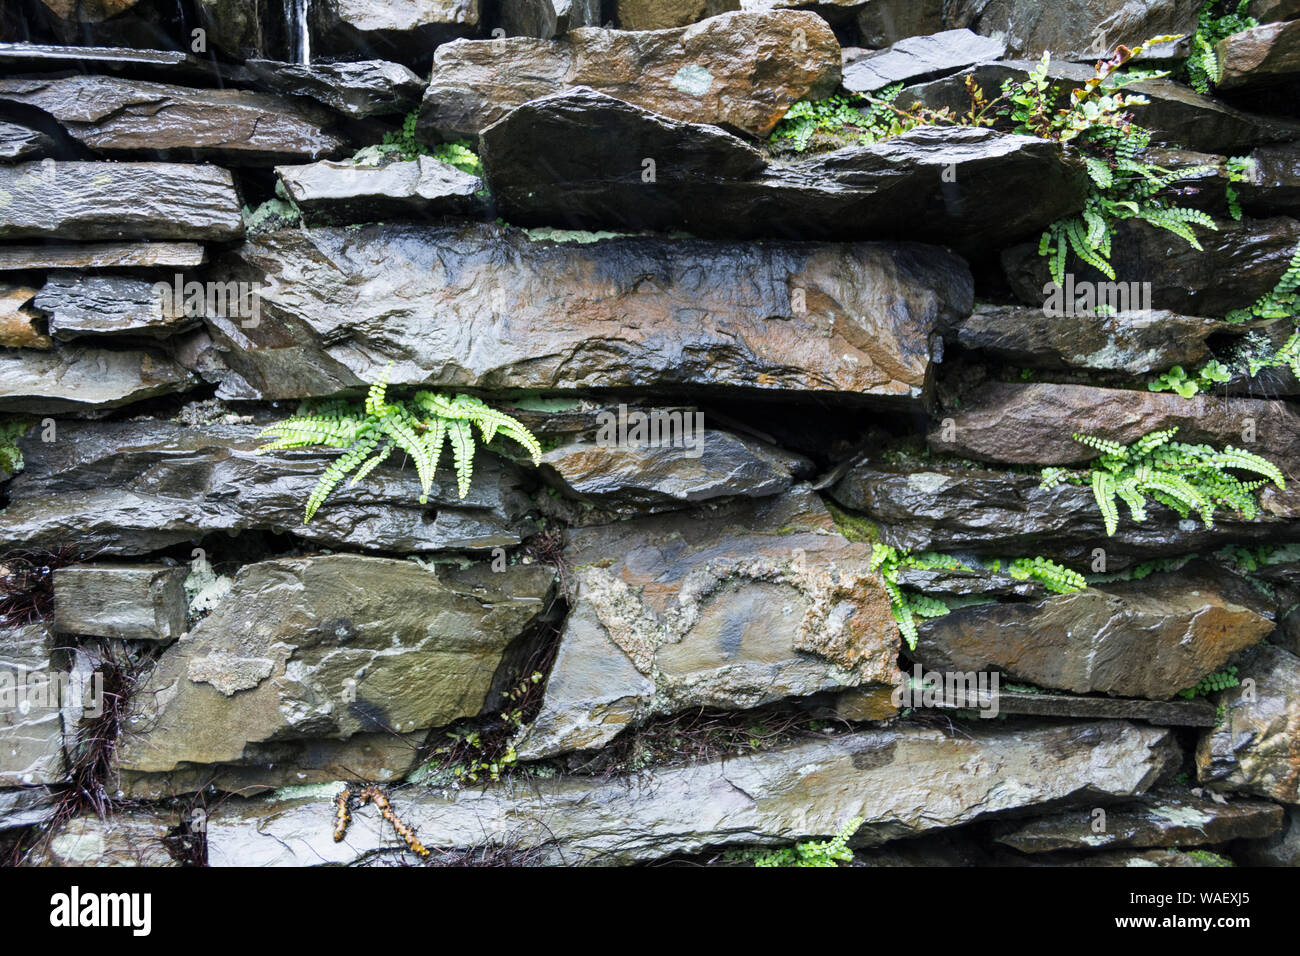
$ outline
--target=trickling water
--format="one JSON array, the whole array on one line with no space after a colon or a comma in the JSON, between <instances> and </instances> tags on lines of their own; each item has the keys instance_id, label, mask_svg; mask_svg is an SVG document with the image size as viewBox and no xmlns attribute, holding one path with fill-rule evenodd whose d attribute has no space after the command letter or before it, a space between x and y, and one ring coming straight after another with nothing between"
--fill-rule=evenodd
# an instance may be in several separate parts
<instances>
[{"instance_id":1,"label":"trickling water","mask_svg":"<svg viewBox=\"0 0 1300 956\"><path fill-rule=\"evenodd\" d=\"M286 24L286 32L289 38L290 55L292 62L306 65L310 65L310 36L308 26L308 17L310 6L310 0L288 0L285 4Z\"/></svg>"}]
</instances>

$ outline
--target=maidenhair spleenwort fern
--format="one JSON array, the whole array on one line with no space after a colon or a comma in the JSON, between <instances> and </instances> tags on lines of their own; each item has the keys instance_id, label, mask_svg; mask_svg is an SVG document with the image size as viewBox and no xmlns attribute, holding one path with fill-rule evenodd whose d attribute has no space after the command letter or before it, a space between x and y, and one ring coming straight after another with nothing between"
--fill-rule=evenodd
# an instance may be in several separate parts
<instances>
[{"instance_id":1,"label":"maidenhair spleenwort fern","mask_svg":"<svg viewBox=\"0 0 1300 956\"><path fill-rule=\"evenodd\" d=\"M769 851L751 851L750 855L755 867L835 867L840 862L850 862L853 858L853 852L847 843L863 822L863 817L855 817L846 822L829 841L806 841L791 847L784 847Z\"/></svg>"},{"instance_id":2,"label":"maidenhair spleenwort fern","mask_svg":"<svg viewBox=\"0 0 1300 956\"><path fill-rule=\"evenodd\" d=\"M1213 528L1215 511L1220 507L1229 508L1249 521L1258 516L1257 492L1271 481L1279 488L1285 488L1284 476L1274 464L1255 454L1229 446L1220 452L1207 445L1191 445L1172 441L1176 428L1149 433L1130 446L1089 435L1075 434L1073 439L1102 453L1089 471L1077 472L1059 468L1047 468L1042 471L1044 489L1053 487L1063 481L1091 487L1109 536L1117 531L1120 516L1118 500L1126 504L1134 521L1141 522L1147 517L1147 496L1170 508L1184 518L1195 512L1207 528ZM1243 481L1231 475L1232 470L1262 476L1256 480Z\"/></svg>"},{"instance_id":3,"label":"maidenhair spleenwort fern","mask_svg":"<svg viewBox=\"0 0 1300 956\"><path fill-rule=\"evenodd\" d=\"M1009 575L1018 580L1034 580L1039 582L1050 591L1059 594L1072 593L1086 588L1087 584L1083 575L1043 557L1017 558L1010 563L1008 570Z\"/></svg>"},{"instance_id":4,"label":"maidenhair spleenwort fern","mask_svg":"<svg viewBox=\"0 0 1300 956\"><path fill-rule=\"evenodd\" d=\"M1121 69L1148 47L1178 38L1162 35L1132 49L1121 46L1111 58L1098 63L1093 77L1069 94L1065 106L1058 108L1059 95L1047 78L1051 57L1047 54L1025 82L1006 81L1003 94L1012 101L1011 117L1018 123L1013 131L1068 142L1081 152L1090 187L1081 213L1054 222L1041 236L1039 254L1048 258L1052 280L1064 287L1068 255L1072 252L1078 259L1113 280L1117 277L1109 259L1115 222L1136 218L1173 233L1200 250L1194 227L1218 230L1213 218L1203 211L1175 206L1159 195L1176 182L1220 169L1209 165L1171 171L1140 159L1150 143L1150 133L1133 122L1130 107L1149 103L1144 96L1124 92L1125 87L1145 77L1128 77Z\"/></svg>"},{"instance_id":5,"label":"maidenhair spleenwort fern","mask_svg":"<svg viewBox=\"0 0 1300 956\"><path fill-rule=\"evenodd\" d=\"M13 420L0 422L0 474L15 474L24 468L24 458L17 442L31 426L29 421Z\"/></svg>"},{"instance_id":6,"label":"maidenhair spleenwort fern","mask_svg":"<svg viewBox=\"0 0 1300 956\"><path fill-rule=\"evenodd\" d=\"M915 649L918 637L917 619L943 616L949 612L949 607L941 601L912 591L905 591L898 583L898 573L904 568L959 570L966 568L958 559L945 555L929 552L914 554L899 551L894 547L877 543L873 545L870 570L880 572L885 590L890 599L892 613L909 648Z\"/></svg>"},{"instance_id":7,"label":"maidenhair spleenwort fern","mask_svg":"<svg viewBox=\"0 0 1300 956\"><path fill-rule=\"evenodd\" d=\"M469 492L476 447L473 428L477 427L485 445L500 432L525 447L535 465L540 464L541 446L531 432L515 419L471 396L419 391L407 402L388 402L386 394L392 362L370 388L363 406L345 402L330 402L263 429L262 436L275 439L258 449L259 454L279 449L318 446L343 449L344 453L327 467L305 505L304 520L306 524L343 479L352 474L350 486L355 486L399 449L414 461L421 485L420 503L426 502L444 444L450 445L461 499Z\"/></svg>"},{"instance_id":8,"label":"maidenhair spleenwort fern","mask_svg":"<svg viewBox=\"0 0 1300 956\"><path fill-rule=\"evenodd\" d=\"M1198 28L1191 41L1191 51L1186 64L1187 79L1190 85L1203 95L1208 95L1221 78L1221 66L1214 48L1218 41L1239 32L1259 26L1259 22L1248 14L1251 0L1208 0L1201 9L1198 19Z\"/></svg>"}]
</instances>

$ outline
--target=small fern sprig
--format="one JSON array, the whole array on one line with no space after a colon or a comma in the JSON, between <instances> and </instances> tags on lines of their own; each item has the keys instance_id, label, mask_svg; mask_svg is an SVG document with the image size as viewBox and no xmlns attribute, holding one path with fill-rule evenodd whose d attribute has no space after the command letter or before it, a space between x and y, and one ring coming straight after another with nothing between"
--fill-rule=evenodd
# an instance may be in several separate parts
<instances>
[{"instance_id":1,"label":"small fern sprig","mask_svg":"<svg viewBox=\"0 0 1300 956\"><path fill-rule=\"evenodd\" d=\"M915 649L918 638L918 619L936 618L949 613L950 608L943 601L903 588L898 582L898 575L903 568L961 570L966 567L956 558L931 552L913 554L902 552L891 546L875 543L868 569L880 573L883 585L891 603L891 610L902 636L910 649Z\"/></svg>"},{"instance_id":2,"label":"small fern sprig","mask_svg":"<svg viewBox=\"0 0 1300 956\"><path fill-rule=\"evenodd\" d=\"M0 423L0 474L14 475L24 469L25 464L22 452L17 443L31 427L31 422L22 420L8 420Z\"/></svg>"},{"instance_id":3,"label":"small fern sprig","mask_svg":"<svg viewBox=\"0 0 1300 956\"><path fill-rule=\"evenodd\" d=\"M1101 453L1089 471L1075 472L1059 468L1045 468L1042 473L1042 486L1048 489L1064 481L1091 488L1109 537L1117 532L1120 518L1119 502L1126 504L1133 520L1141 523L1147 516L1147 497L1171 509L1184 519L1195 512L1207 528L1214 527L1214 516L1219 507L1228 508L1249 521L1258 516L1257 492L1270 482L1285 489L1285 479L1279 468L1259 455L1229 446L1220 452L1207 445L1191 445L1172 441L1177 427L1150 433L1129 446L1095 436L1075 434L1073 439ZM1260 476L1246 482L1232 475L1234 471Z\"/></svg>"},{"instance_id":4,"label":"small fern sprig","mask_svg":"<svg viewBox=\"0 0 1300 956\"><path fill-rule=\"evenodd\" d=\"M536 466L540 464L541 448L536 438L517 420L471 396L420 391L408 402L389 402L386 394L392 366L391 362L371 386L361 407L335 401L314 409L309 407L287 420L265 427L260 436L274 439L257 450L259 454L286 448L317 447L344 449L344 453L327 467L307 500L303 523L307 523L342 481L351 475L350 486L355 486L399 449L414 462L421 485L420 504L427 501L444 443L450 443L460 499L466 497L471 483L476 449L473 429L476 425L485 444L501 433L523 446Z\"/></svg>"},{"instance_id":5,"label":"small fern sprig","mask_svg":"<svg viewBox=\"0 0 1300 956\"><path fill-rule=\"evenodd\" d=\"M1043 557L1038 556L1032 558L1022 557L1011 561L1008 570L1009 575L1018 580L1035 580L1041 583L1050 591L1060 594L1071 593L1085 589L1087 585L1083 575Z\"/></svg>"}]
</instances>

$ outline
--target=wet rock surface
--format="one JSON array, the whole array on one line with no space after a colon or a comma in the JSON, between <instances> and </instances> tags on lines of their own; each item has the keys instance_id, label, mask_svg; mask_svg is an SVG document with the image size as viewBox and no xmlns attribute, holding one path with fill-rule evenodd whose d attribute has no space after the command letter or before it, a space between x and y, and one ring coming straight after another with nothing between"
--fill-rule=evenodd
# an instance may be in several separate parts
<instances>
[{"instance_id":1,"label":"wet rock surface","mask_svg":"<svg viewBox=\"0 0 1300 956\"><path fill-rule=\"evenodd\" d=\"M854 686L893 687L897 682L897 634L884 589L869 568L870 549L831 533L831 519L817 497L803 487L776 501L669 519L630 521L572 532L568 552L576 570L574 603L546 689L544 707L516 745L524 760L602 746L624 729L653 715L701 707L747 708L789 697Z\"/></svg>"},{"instance_id":2,"label":"wet rock surface","mask_svg":"<svg viewBox=\"0 0 1300 956\"><path fill-rule=\"evenodd\" d=\"M1300 659L1279 647L1264 644L1243 658L1237 671L1241 686L1221 692L1218 696L1222 716L1214 729L1203 734L1195 751L1199 781L1214 790L1229 791L1268 797L1290 805L1300 803L1300 674Z\"/></svg>"},{"instance_id":3,"label":"wet rock surface","mask_svg":"<svg viewBox=\"0 0 1300 956\"><path fill-rule=\"evenodd\" d=\"M1177 747L1165 731L1119 723L1086 723L1068 727L1027 727L1016 732L986 731L950 738L938 730L915 728L875 730L790 746L764 754L658 771L654 775L600 783L572 778L448 793L411 791L399 808L427 846L468 847L509 840L542 847L545 862L616 864L645 860L722 844L779 845L836 831L853 815L865 818L854 840L869 844L966 822L994 812L1082 795L1126 796L1145 792L1176 758ZM333 842L330 791L297 800L227 803L208 822L209 865L316 865L347 862L403 849L377 819L356 819L345 843Z\"/></svg>"},{"instance_id":4,"label":"wet rock surface","mask_svg":"<svg viewBox=\"0 0 1300 956\"><path fill-rule=\"evenodd\" d=\"M982 61L999 59L1006 53L1006 44L998 40L981 36L969 30L958 29L901 40L886 49L867 54L855 60L844 69L842 84L846 90L857 93L874 92L894 83L914 83L953 73Z\"/></svg>"},{"instance_id":5,"label":"wet rock surface","mask_svg":"<svg viewBox=\"0 0 1300 956\"><path fill-rule=\"evenodd\" d=\"M1038 233L1050 222L1081 207L1083 200L1080 165L1055 145L1033 138L980 129L919 129L875 145L847 147L826 155L790 162L767 162L757 150L716 128L676 121L591 90L579 89L524 103L482 133L485 175L499 205L511 222L528 225L564 222L587 228L681 228L702 236L748 237L913 239L978 251ZM649 183L642 157L658 157ZM948 172L960 168L960 181L949 181Z\"/></svg>"},{"instance_id":6,"label":"wet rock surface","mask_svg":"<svg viewBox=\"0 0 1300 956\"><path fill-rule=\"evenodd\" d=\"M1261 493L1261 518L1249 523L1227 513L1216 518L1214 529L1205 529L1201 521L1180 520L1175 512L1156 506L1143 523L1122 521L1114 536L1107 536L1090 488L1064 484L1043 490L1039 476L941 465L925 465L909 470L863 463L855 464L829 491L835 501L878 522L884 542L910 550L969 550L992 556L1034 553L1081 568L1089 568L1100 547L1113 568L1125 567L1125 560L1201 552L1235 542L1263 543L1300 540L1294 521L1300 510L1300 496L1292 482L1284 492L1271 487Z\"/></svg>"},{"instance_id":7,"label":"wet rock surface","mask_svg":"<svg viewBox=\"0 0 1300 956\"><path fill-rule=\"evenodd\" d=\"M1147 293L1152 307L1190 315L1221 316L1249 305L1276 287L1300 242L1300 221L1280 216L1269 220L1218 221L1218 231L1200 231L1201 252L1161 228L1131 220L1116 224L1111 259L1119 283L1133 289L1132 283L1150 283ZM1011 247L1003 253L1003 265L1017 298L1029 305L1043 306L1051 279L1047 259L1039 255L1036 243ZM1087 270L1078 278L1105 283L1107 277Z\"/></svg>"},{"instance_id":8,"label":"wet rock surface","mask_svg":"<svg viewBox=\"0 0 1300 956\"><path fill-rule=\"evenodd\" d=\"M1197 365L1211 358L1206 339L1223 331L1219 320L1179 315L1165 311L1125 312L1110 314L1051 315L1045 309L1010 306L980 306L947 336L965 349L979 351L1021 367L1054 369L1077 368L1120 371L1145 377L1151 369L1166 369L1176 364Z\"/></svg>"},{"instance_id":9,"label":"wet rock surface","mask_svg":"<svg viewBox=\"0 0 1300 956\"><path fill-rule=\"evenodd\" d=\"M1039 853L1067 850L1192 846L1225 843L1233 839L1262 839L1278 831L1283 823L1283 809L1276 804L1258 801L1236 801L1222 805L1208 798L1197 798L1190 795L1156 792L1141 800L1105 809L1104 826L1099 826L1095 814L1087 810L1075 810L1038 818L1025 824L1007 826L996 838L997 842L1026 853Z\"/></svg>"},{"instance_id":10,"label":"wet rock surface","mask_svg":"<svg viewBox=\"0 0 1300 956\"><path fill-rule=\"evenodd\" d=\"M68 269L127 268L139 266L190 267L202 265L207 259L205 248L197 243L182 242L97 242L53 245L8 244L0 247L0 271L43 269L59 270Z\"/></svg>"},{"instance_id":11,"label":"wet rock surface","mask_svg":"<svg viewBox=\"0 0 1300 956\"><path fill-rule=\"evenodd\" d=\"M1099 452L1072 439L1074 433L1099 436L1127 445L1153 431L1177 427L1176 441L1245 448L1274 462L1287 476L1300 476L1300 414L1287 402L1200 395L1187 399L1175 394L1052 384L987 383L966 397L948 417L950 429L935 428L928 437L931 449L977 460L1033 465L1068 464L1092 460ZM1245 440L1253 423L1253 439Z\"/></svg>"},{"instance_id":12,"label":"wet rock surface","mask_svg":"<svg viewBox=\"0 0 1300 956\"><path fill-rule=\"evenodd\" d=\"M1029 603L982 605L959 609L921 625L914 657L928 668L941 671L1000 671L1008 677L1063 691L1167 699L1223 667L1238 652L1263 640L1276 626L1265 614L1270 613L1244 581L1225 580L1222 571L1184 569L1178 576L1156 575L1141 581L1106 584Z\"/></svg>"},{"instance_id":13,"label":"wet rock surface","mask_svg":"<svg viewBox=\"0 0 1300 956\"><path fill-rule=\"evenodd\" d=\"M257 238L241 246L224 275L260 283L263 320L256 328L209 318L219 352L243 381L223 385L218 394L234 398L295 398L362 388L393 359L392 384L552 389L698 386L761 390L802 389L901 399L916 396L925 383L933 322L968 311L972 292L966 266L953 255L924 246L769 244L754 246L687 239L613 238L590 243L533 241L516 229L477 225L438 227L383 225L351 230L284 231ZM792 289L804 289L802 313Z\"/></svg>"},{"instance_id":14,"label":"wet rock surface","mask_svg":"<svg viewBox=\"0 0 1300 956\"><path fill-rule=\"evenodd\" d=\"M390 59L427 61L428 53L436 45L452 38L469 34L481 23L481 0L322 0L311 5L308 11L311 50L324 54L342 57L354 55L357 49L373 51Z\"/></svg>"},{"instance_id":15,"label":"wet rock surface","mask_svg":"<svg viewBox=\"0 0 1300 956\"><path fill-rule=\"evenodd\" d=\"M109 156L129 156L145 151L167 155L228 163L280 162L317 159L339 152L345 142L325 129L330 115L312 104L241 90L197 90L179 86L102 76L86 75L52 79L0 78L0 102L37 109L55 119L70 136L96 153Z\"/></svg>"},{"instance_id":16,"label":"wet rock surface","mask_svg":"<svg viewBox=\"0 0 1300 956\"><path fill-rule=\"evenodd\" d=\"M800 11L783 11L766 15L728 13L678 31L612 31L590 28L575 29L555 42L545 43L522 37L446 44L435 50L433 77L425 95L417 128L427 141L474 137L518 105L569 87L584 86L679 120L718 125L758 136L768 134L794 101L820 98L832 92L840 80L839 48L829 27L816 14ZM803 43L790 42L799 30Z\"/></svg>"},{"instance_id":17,"label":"wet rock surface","mask_svg":"<svg viewBox=\"0 0 1300 956\"><path fill-rule=\"evenodd\" d=\"M70 345L51 351L12 349L0 353L0 410L62 413L101 412L142 400L185 390L196 384L198 379L161 352L146 350L108 350Z\"/></svg>"},{"instance_id":18,"label":"wet rock surface","mask_svg":"<svg viewBox=\"0 0 1300 956\"><path fill-rule=\"evenodd\" d=\"M544 454L543 461L555 473L565 491L580 500L628 508L684 507L702 501L731 496L764 497L788 491L796 477L811 475L812 462L756 439L725 431L699 428L694 410L654 409L659 414L657 437L649 433L655 418L644 423L645 440L618 445L616 423L612 421L605 443L598 435L562 445Z\"/></svg>"},{"instance_id":19,"label":"wet rock surface","mask_svg":"<svg viewBox=\"0 0 1300 956\"><path fill-rule=\"evenodd\" d=\"M544 40L561 36L578 27L601 27L601 4L595 0L503 0L501 7L501 21L507 36L518 36ZM664 23L655 28L682 26L686 23ZM623 29L639 29L644 28L623 22Z\"/></svg>"},{"instance_id":20,"label":"wet rock surface","mask_svg":"<svg viewBox=\"0 0 1300 956\"><path fill-rule=\"evenodd\" d=\"M424 89L424 81L404 65L381 60L306 64L253 59L243 64L242 70L231 71L232 76L282 96L299 96L313 99L349 117L360 118L406 113L418 104Z\"/></svg>"},{"instance_id":21,"label":"wet rock surface","mask_svg":"<svg viewBox=\"0 0 1300 956\"><path fill-rule=\"evenodd\" d=\"M52 150L54 143L50 137L38 131L11 122L0 122L0 163L22 162L41 158Z\"/></svg>"},{"instance_id":22,"label":"wet rock surface","mask_svg":"<svg viewBox=\"0 0 1300 956\"><path fill-rule=\"evenodd\" d=\"M163 283L172 294L162 293L157 283L125 277L68 274L51 276L34 299L33 306L46 315L50 335L59 340L121 334L154 338L165 338L194 324L197 320L186 316L184 296L175 296L172 284Z\"/></svg>"},{"instance_id":23,"label":"wet rock surface","mask_svg":"<svg viewBox=\"0 0 1300 956\"><path fill-rule=\"evenodd\" d=\"M150 421L90 425L60 421L58 442L43 444L35 433L22 443L28 467L8 484L9 505L0 518L0 532L9 543L50 546L65 541L73 528L82 547L108 555L139 555L219 531L278 530L320 544L405 553L444 549L478 549L515 545L520 539L519 520L528 507L515 468L490 453L477 457L474 483L466 499L457 498L454 476L441 471L428 506L418 504L419 484L413 470L383 465L364 486L338 489L309 525L302 522L302 507L331 456L314 450L257 456L258 428L252 425L189 426Z\"/></svg>"},{"instance_id":24,"label":"wet rock surface","mask_svg":"<svg viewBox=\"0 0 1300 956\"><path fill-rule=\"evenodd\" d=\"M188 602L184 586L187 570L180 566L140 564L132 565L93 564L61 568L54 573L55 630L62 633L111 637L129 640L171 641L185 633Z\"/></svg>"},{"instance_id":25,"label":"wet rock surface","mask_svg":"<svg viewBox=\"0 0 1300 956\"><path fill-rule=\"evenodd\" d=\"M420 218L474 213L480 206L481 179L425 155L414 160L370 166L344 162L323 161L303 166L279 166L276 171L290 199L314 222L350 223L367 219Z\"/></svg>"},{"instance_id":26,"label":"wet rock surface","mask_svg":"<svg viewBox=\"0 0 1300 956\"><path fill-rule=\"evenodd\" d=\"M113 240L139 238L167 240L231 240L239 238L243 230L238 199L230 173L217 167L167 163L119 162L43 161L0 167L0 190L9 198L0 208L0 239L41 238L54 237L79 240Z\"/></svg>"},{"instance_id":27,"label":"wet rock surface","mask_svg":"<svg viewBox=\"0 0 1300 956\"><path fill-rule=\"evenodd\" d=\"M1237 33L1220 41L1215 49L1221 73L1218 82L1218 88L1227 91L1245 91L1300 79L1300 21L1292 21L1267 24Z\"/></svg>"},{"instance_id":28,"label":"wet rock surface","mask_svg":"<svg viewBox=\"0 0 1300 956\"><path fill-rule=\"evenodd\" d=\"M54 667L51 656L55 641L41 624L0 628L0 666L4 668L6 691L0 711L0 787L21 787L58 783L65 779L62 723L59 709L62 703L61 689L53 681Z\"/></svg>"},{"instance_id":29,"label":"wet rock surface","mask_svg":"<svg viewBox=\"0 0 1300 956\"><path fill-rule=\"evenodd\" d=\"M346 739L359 731L412 733L476 714L485 707L508 648L542 610L554 574L549 568L516 566L496 575L484 564L463 570L425 568L414 562L347 555L332 555L256 563L240 570L223 602L184 639L167 650L137 691L132 719L144 732L123 742L117 755L122 770L163 772L184 764L218 763L242 758L247 744L320 737Z\"/></svg>"}]
</instances>

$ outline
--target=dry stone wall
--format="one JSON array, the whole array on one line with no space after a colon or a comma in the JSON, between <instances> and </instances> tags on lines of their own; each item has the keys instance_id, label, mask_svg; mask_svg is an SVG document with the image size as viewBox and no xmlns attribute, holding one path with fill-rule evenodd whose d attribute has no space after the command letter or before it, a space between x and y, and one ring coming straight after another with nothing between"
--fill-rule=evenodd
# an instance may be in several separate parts
<instances>
[{"instance_id":1,"label":"dry stone wall","mask_svg":"<svg viewBox=\"0 0 1300 956\"><path fill-rule=\"evenodd\" d=\"M511 864L739 863L843 831L858 865L1300 865L1300 6L1260 0L1251 20L1205 34L1226 11L1194 0L957 3L910 0L368 0L283 3L20 0L0 5L0 851L22 865L366 865L485 859ZM355 799L365 785L381 786L405 831Z\"/></svg>"}]
</instances>

